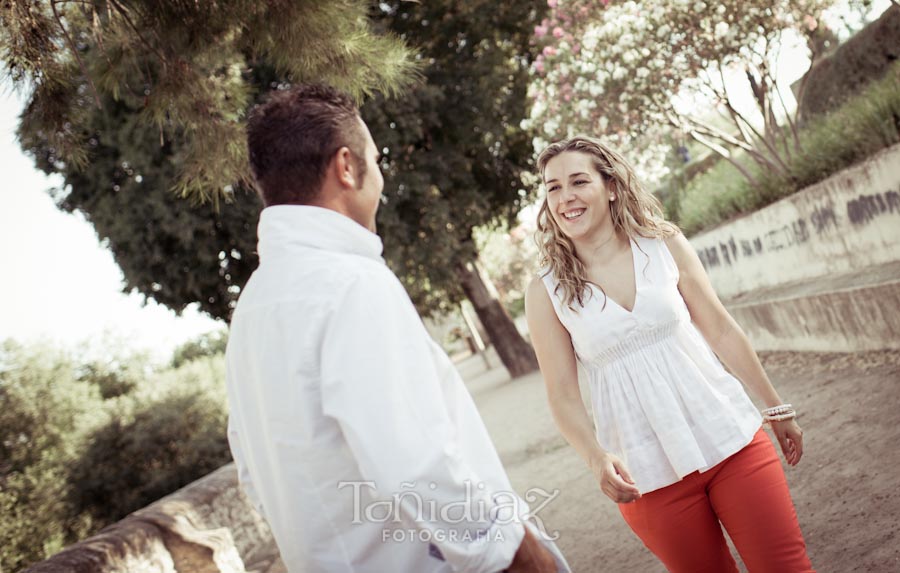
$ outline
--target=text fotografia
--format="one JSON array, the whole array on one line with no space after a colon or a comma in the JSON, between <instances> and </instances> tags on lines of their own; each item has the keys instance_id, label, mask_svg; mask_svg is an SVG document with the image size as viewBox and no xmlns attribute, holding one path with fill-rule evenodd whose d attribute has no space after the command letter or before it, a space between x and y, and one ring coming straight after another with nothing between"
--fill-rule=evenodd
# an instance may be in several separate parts
<instances>
[{"instance_id":1,"label":"text fotografia","mask_svg":"<svg viewBox=\"0 0 900 573\"><path fill-rule=\"evenodd\" d=\"M496 541L505 541L503 530L496 528L492 530L487 528L474 531L439 528L431 529L417 529L413 528L397 529L384 528L382 532L382 541L405 542L426 542L435 541L440 543L445 541L453 543L468 543L481 540Z\"/></svg>"},{"instance_id":2,"label":"text fotografia","mask_svg":"<svg viewBox=\"0 0 900 573\"><path fill-rule=\"evenodd\" d=\"M428 490L421 488L416 489L416 482L402 482L399 491L386 498L382 495L375 499L365 498L365 492L377 492L375 481L338 481L338 489L347 489L353 493L353 510L352 523L401 523L410 520L422 525L418 529L406 528L384 528L382 541L437 541L464 542L482 540L502 540L503 531L498 527L528 519L533 521L546 539L555 540L559 537L558 531L548 535L538 513L559 495L559 489L549 491L536 487L526 490L524 497L529 505L524 505L522 498L512 491L499 491L488 494L483 483L473 484L468 480L464 481L465 493L463 498L448 502L428 497L428 491L437 491L437 486L434 482L428 483Z\"/></svg>"}]
</instances>

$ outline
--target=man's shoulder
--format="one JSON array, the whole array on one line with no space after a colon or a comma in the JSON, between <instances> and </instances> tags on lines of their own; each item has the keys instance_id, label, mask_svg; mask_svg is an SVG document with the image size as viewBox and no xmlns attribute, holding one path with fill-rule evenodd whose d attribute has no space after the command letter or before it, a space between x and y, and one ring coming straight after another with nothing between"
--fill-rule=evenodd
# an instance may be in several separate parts
<instances>
[{"instance_id":1,"label":"man's shoulder","mask_svg":"<svg viewBox=\"0 0 900 573\"><path fill-rule=\"evenodd\" d=\"M299 304L321 310L332 307L349 294L382 291L382 292L399 290L405 295L401 282L383 262L363 256L341 253L331 253L327 256L315 256L299 258L289 262L281 261L279 265L262 265L254 272L240 296L233 316L260 310L267 307Z\"/></svg>"},{"instance_id":2,"label":"man's shoulder","mask_svg":"<svg viewBox=\"0 0 900 573\"><path fill-rule=\"evenodd\" d=\"M384 263L366 258L361 258L352 265L339 270L340 275L339 282L342 286L334 293L348 296L358 296L389 297L411 303L409 296L399 277ZM372 303L378 302L377 297Z\"/></svg>"},{"instance_id":3,"label":"man's shoulder","mask_svg":"<svg viewBox=\"0 0 900 573\"><path fill-rule=\"evenodd\" d=\"M335 263L321 270L337 283L358 288L374 287L386 285L401 285L400 280L384 262L370 258L352 254L341 254L336 256Z\"/></svg>"}]
</instances>

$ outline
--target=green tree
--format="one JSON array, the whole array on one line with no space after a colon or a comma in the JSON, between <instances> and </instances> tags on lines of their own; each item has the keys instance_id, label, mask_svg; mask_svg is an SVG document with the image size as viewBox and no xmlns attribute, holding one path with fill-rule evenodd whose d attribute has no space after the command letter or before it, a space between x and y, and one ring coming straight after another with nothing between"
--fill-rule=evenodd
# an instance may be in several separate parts
<instances>
[{"instance_id":1,"label":"green tree","mask_svg":"<svg viewBox=\"0 0 900 573\"><path fill-rule=\"evenodd\" d=\"M0 55L14 84L33 88L25 117L54 151L54 159L80 169L91 158L90 137L96 115L91 109L102 107L108 99L123 101L139 112L139 121L155 128L160 145L171 139L182 140L177 189L193 197L219 197L234 185L247 180L248 170L243 126L244 114L262 86L255 84L249 66L263 60L284 77L299 81L316 80L330 83L358 96L395 92L412 79L415 68L410 51L394 37L372 33L369 21L369 2L358 0L259 2L248 0L222 0L215 2L157 2L146 0L13 0L0 4Z\"/></svg>"},{"instance_id":2,"label":"green tree","mask_svg":"<svg viewBox=\"0 0 900 573\"><path fill-rule=\"evenodd\" d=\"M69 356L46 346L23 347L11 342L0 343L0 515L0 568L18 570L31 562L45 558L86 533L92 525L91 520L76 514L67 498L67 468L76 461L86 437L93 428L106 421L98 386L77 379L75 366Z\"/></svg>"},{"instance_id":3,"label":"green tree","mask_svg":"<svg viewBox=\"0 0 900 573\"><path fill-rule=\"evenodd\" d=\"M75 513L90 516L98 525L112 523L217 469L231 460L226 435L227 411L224 384L224 359L219 355L198 358L181 366L156 373L124 400L110 406L110 420L96 428L74 462L68 466L69 500Z\"/></svg>"},{"instance_id":4,"label":"green tree","mask_svg":"<svg viewBox=\"0 0 900 573\"><path fill-rule=\"evenodd\" d=\"M483 225L511 224L528 196L521 175L533 167L530 135L518 126L527 115L528 70L532 54L531 34L535 24L543 17L542 10L532 2L431 2L418 4L391 2L382 24L419 49L430 65L424 70L426 82L395 99L375 98L361 110L383 152L383 167L386 178L386 200L379 213L379 227L385 239L386 258L401 277L421 312L428 314L445 311L466 297L470 300L505 366L515 377L538 368L532 348L524 341L480 268L473 230Z\"/></svg>"},{"instance_id":5,"label":"green tree","mask_svg":"<svg viewBox=\"0 0 900 573\"><path fill-rule=\"evenodd\" d=\"M527 195L520 175L531 167L530 136L518 127L526 112L526 91L530 61L530 32L540 14L530 2L498 6L488 2L419 4L396 2L381 4L373 23L386 37L395 36L420 48L426 65L425 81L400 98L374 97L362 110L379 144L385 148L386 200L378 219L390 264L404 280L421 313L430 314L447 310L464 297L470 298L505 364L515 376L536 369L535 357L479 271L472 231L477 226L511 220ZM188 205L169 192L191 152L187 140L168 138L160 146L158 129L142 119L144 112L142 100L101 95L102 106L85 109L85 136L91 160L80 166L60 160L58 149L43 129L39 109L28 108L20 130L22 143L44 171L62 173L67 184L55 197L63 210L82 210L111 249L126 278L126 290L134 289L178 311L194 301L214 317L227 319L243 284L257 265L254 234L260 205L257 197L238 181L218 209L208 204ZM262 60L246 76L252 93L261 94L288 79Z\"/></svg>"},{"instance_id":6,"label":"green tree","mask_svg":"<svg viewBox=\"0 0 900 573\"><path fill-rule=\"evenodd\" d=\"M182 344L174 350L172 360L172 367L177 368L184 364L202 357L210 356L214 356L225 352L228 340L228 334L227 330L220 330L203 334Z\"/></svg>"},{"instance_id":7,"label":"green tree","mask_svg":"<svg viewBox=\"0 0 900 573\"><path fill-rule=\"evenodd\" d=\"M177 368L149 369L145 357L111 350L112 360L85 363L73 358L78 352L63 352L45 345L23 346L8 342L0 344L0 516L0 569L17 571L34 562L42 560L81 538L227 463L230 459L226 437L226 395L224 387L224 361L221 354L199 357Z\"/></svg>"},{"instance_id":8,"label":"green tree","mask_svg":"<svg viewBox=\"0 0 900 573\"><path fill-rule=\"evenodd\" d=\"M241 288L257 265L255 231L261 203L255 193L238 184L218 209L211 203L191 203L170 192L177 178L184 147L181 140L168 140L161 146L155 127L141 120L141 109L124 100L116 101L106 95L103 109L90 108L88 139L90 161L80 168L58 160L53 146L27 112L20 127L20 140L23 148L34 157L37 167L49 173L60 173L64 178L64 186L54 194L58 207L69 212L80 211L93 226L102 242L110 249L124 276L123 289L127 292L133 289L179 312L193 302L213 317L227 320Z\"/></svg>"}]
</instances>

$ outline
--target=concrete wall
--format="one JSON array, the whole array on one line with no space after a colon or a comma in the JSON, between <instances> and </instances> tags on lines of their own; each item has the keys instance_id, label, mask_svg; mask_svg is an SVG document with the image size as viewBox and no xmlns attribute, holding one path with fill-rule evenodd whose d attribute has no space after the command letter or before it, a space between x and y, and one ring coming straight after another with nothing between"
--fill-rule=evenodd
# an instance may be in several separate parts
<instances>
[{"instance_id":1,"label":"concrete wall","mask_svg":"<svg viewBox=\"0 0 900 573\"><path fill-rule=\"evenodd\" d=\"M718 294L758 350L855 351L891 348L900 349L900 144L785 199L690 238L703 263Z\"/></svg>"},{"instance_id":2,"label":"concrete wall","mask_svg":"<svg viewBox=\"0 0 900 573\"><path fill-rule=\"evenodd\" d=\"M894 261L900 260L900 145L885 150L861 164L846 170L780 201L709 231L691 237L690 241L698 252L721 299L731 299L749 291L847 273Z\"/></svg>"},{"instance_id":3,"label":"concrete wall","mask_svg":"<svg viewBox=\"0 0 900 573\"><path fill-rule=\"evenodd\" d=\"M254 509L238 486L237 474L233 464L229 464L110 526L93 536L66 548L49 559L26 569L25 573L126 573L139 571L143 573L286 573L268 525Z\"/></svg>"}]
</instances>

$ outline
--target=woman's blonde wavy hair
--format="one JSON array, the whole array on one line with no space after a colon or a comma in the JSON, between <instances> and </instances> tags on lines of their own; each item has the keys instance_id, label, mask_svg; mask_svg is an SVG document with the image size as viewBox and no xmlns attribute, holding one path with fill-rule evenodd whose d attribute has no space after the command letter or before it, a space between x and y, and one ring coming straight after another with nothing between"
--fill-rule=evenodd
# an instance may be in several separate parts
<instances>
[{"instance_id":1,"label":"woman's blonde wavy hair","mask_svg":"<svg viewBox=\"0 0 900 573\"><path fill-rule=\"evenodd\" d=\"M616 231L622 231L629 237L663 238L676 234L680 231L678 227L665 219L660 201L642 187L629 163L617 152L594 137L579 135L574 137L551 144L540 153L537 162L542 182L547 163L553 158L565 152L577 151L591 156L593 165L607 186L615 195L615 200L610 202L611 218ZM600 286L587 279L584 263L577 258L574 244L563 232L551 215L546 195L538 212L536 240L540 253L540 268L548 267L557 281L556 292L563 291L563 303L574 311L573 302L577 301L580 306L584 307L584 295L591 283L604 293L604 309L606 304L606 294Z\"/></svg>"}]
</instances>

